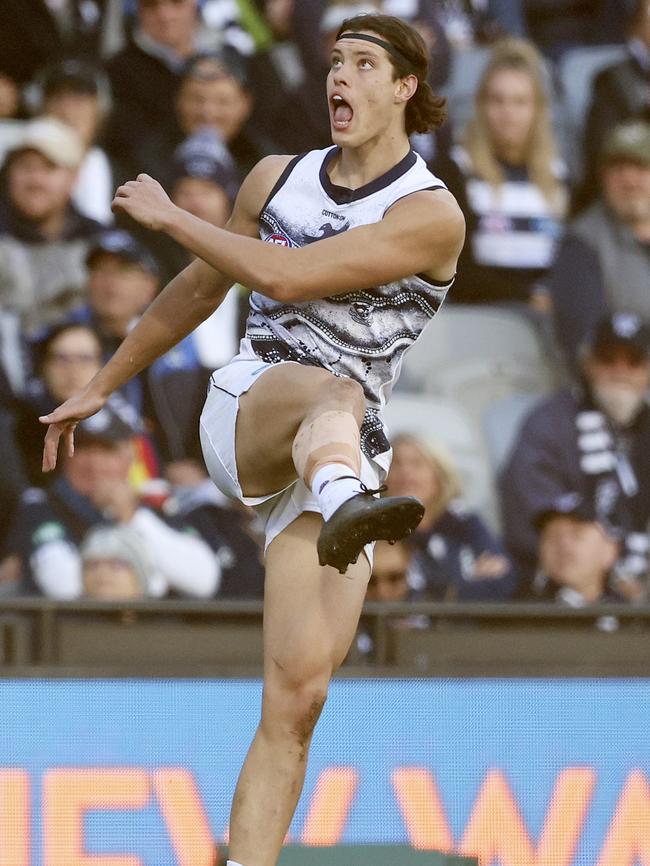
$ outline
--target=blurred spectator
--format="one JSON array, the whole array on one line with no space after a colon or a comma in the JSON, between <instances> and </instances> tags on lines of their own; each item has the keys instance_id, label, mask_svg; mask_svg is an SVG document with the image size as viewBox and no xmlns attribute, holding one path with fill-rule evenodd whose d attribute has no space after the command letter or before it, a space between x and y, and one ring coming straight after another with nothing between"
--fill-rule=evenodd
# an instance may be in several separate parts
<instances>
[{"instance_id":1,"label":"blurred spectator","mask_svg":"<svg viewBox=\"0 0 650 866\"><path fill-rule=\"evenodd\" d=\"M467 220L467 239L458 267L458 273L451 300L463 303L506 301L524 302L545 311L546 302L536 291L536 283L551 264L566 209L567 192L563 179L563 167L557 158L551 125L541 58L532 45L520 40L507 39L495 46L476 96L476 113L465 133L463 144L452 147L449 158L433 167L457 198Z\"/></svg>"},{"instance_id":2,"label":"blurred spectator","mask_svg":"<svg viewBox=\"0 0 650 866\"><path fill-rule=\"evenodd\" d=\"M368 585L366 596L367 601L393 602L406 600L412 593L408 580L409 565L411 560L411 552L408 546L402 541L392 545L384 541L380 541L375 544L372 571Z\"/></svg>"},{"instance_id":3,"label":"blurred spectator","mask_svg":"<svg viewBox=\"0 0 650 866\"><path fill-rule=\"evenodd\" d=\"M521 0L488 0L484 2L473 0L438 0L438 14L449 41L456 51L468 50L476 45L493 41L504 36L524 37L527 33Z\"/></svg>"},{"instance_id":4,"label":"blurred spectator","mask_svg":"<svg viewBox=\"0 0 650 866\"><path fill-rule=\"evenodd\" d=\"M101 347L98 337L91 328L80 324L63 324L55 327L38 347L34 375L28 380L24 393L16 400L16 436L22 459L23 468L31 486L43 486L46 480L41 470L44 430L38 420L39 416L50 412L64 401L82 389L99 370L102 362Z\"/></svg>"},{"instance_id":5,"label":"blurred spectator","mask_svg":"<svg viewBox=\"0 0 650 866\"><path fill-rule=\"evenodd\" d=\"M217 133L209 129L202 129L184 141L174 153L171 172L170 195L175 205L214 225L224 226L229 218L238 188L236 173L232 158ZM193 332L192 339L196 346L202 365L212 370L223 365L236 354L239 332L240 315L246 313L237 288L233 288L216 311ZM194 258L184 247L159 233L150 233L156 244L153 249L165 269L166 278L171 279Z\"/></svg>"},{"instance_id":6,"label":"blurred spectator","mask_svg":"<svg viewBox=\"0 0 650 866\"><path fill-rule=\"evenodd\" d=\"M20 89L17 83L8 75L0 72L0 121L17 117L19 111L21 99Z\"/></svg>"},{"instance_id":7,"label":"blurred spectator","mask_svg":"<svg viewBox=\"0 0 650 866\"><path fill-rule=\"evenodd\" d=\"M535 516L535 528L539 534L538 569L535 579L535 590L539 596L572 607L582 607L588 604L620 600L611 579L612 572L620 554L620 539L612 527L599 521L592 507L588 505L578 493L569 492L557 498Z\"/></svg>"},{"instance_id":8,"label":"blurred spectator","mask_svg":"<svg viewBox=\"0 0 650 866\"><path fill-rule=\"evenodd\" d=\"M159 177L161 161L164 157L152 144L171 150L178 141L174 109L181 79L187 60L197 52L216 47L220 38L218 32L201 30L197 0L138 0L136 22L128 44L107 63L114 104L108 124L105 145L115 165L118 180L130 179L145 171Z\"/></svg>"},{"instance_id":9,"label":"blurred spectator","mask_svg":"<svg viewBox=\"0 0 650 866\"><path fill-rule=\"evenodd\" d=\"M199 55L190 61L184 71L177 99L177 114L180 130L184 136L192 135L202 129L209 128L218 133L227 146L236 164L240 183L259 159L277 149L270 139L264 137L263 131L249 123L254 104L254 96L250 88L244 62L232 52L223 51L219 54Z\"/></svg>"},{"instance_id":10,"label":"blurred spectator","mask_svg":"<svg viewBox=\"0 0 650 866\"><path fill-rule=\"evenodd\" d=\"M165 504L165 511L194 529L214 550L221 569L221 580L219 588L219 598L262 598L264 585L263 548L263 539L255 528L255 514L252 509L235 505L221 494L209 477L203 465L197 461L178 461L166 467L166 476L171 486L171 495Z\"/></svg>"},{"instance_id":11,"label":"blurred spectator","mask_svg":"<svg viewBox=\"0 0 650 866\"><path fill-rule=\"evenodd\" d=\"M113 219L110 207L114 191L112 169L106 154L97 143L110 108L110 88L107 77L99 67L87 61L69 58L47 68L38 76L31 91L32 106L37 114L45 114L63 121L76 131L84 145L84 157L80 166L73 197L74 204L81 213L104 224L112 223Z\"/></svg>"},{"instance_id":12,"label":"blurred spectator","mask_svg":"<svg viewBox=\"0 0 650 866\"><path fill-rule=\"evenodd\" d=\"M533 523L534 516L563 494L576 491L601 522L609 524L621 533L622 549L616 568L619 580L634 588L640 576L646 574L648 559L648 521L650 517L650 409L646 401L650 378L650 331L634 314L616 313L601 321L585 347L582 364L583 379L580 385L558 391L533 410L523 425L508 464L500 480L503 525L506 543L516 562L521 575L530 579L535 569L538 539Z\"/></svg>"},{"instance_id":13,"label":"blurred spectator","mask_svg":"<svg viewBox=\"0 0 650 866\"><path fill-rule=\"evenodd\" d=\"M411 577L411 589L423 591L428 598L465 601L501 600L512 595L516 586L516 576L511 562L504 549L478 515L466 511L456 500L461 491L458 476L447 456L412 435L403 434L393 440L393 459L387 482L390 495L414 495L425 504L425 514L410 543L416 553L418 570Z\"/></svg>"},{"instance_id":14,"label":"blurred spectator","mask_svg":"<svg viewBox=\"0 0 650 866\"><path fill-rule=\"evenodd\" d=\"M635 9L632 17L627 44L628 57L600 72L596 77L592 87L591 105L586 122L583 146L585 165L583 188L579 205L586 205L597 196L599 189L599 159L603 143L607 135L614 127L628 120L644 120L650 123L650 0L635 0Z\"/></svg>"},{"instance_id":15,"label":"blurred spectator","mask_svg":"<svg viewBox=\"0 0 650 866\"><path fill-rule=\"evenodd\" d=\"M149 596L149 583L157 579L145 540L130 526L100 526L89 531L82 543L79 550L82 568L82 595L87 598L106 601L116 601L143 598Z\"/></svg>"},{"instance_id":16,"label":"blurred spectator","mask_svg":"<svg viewBox=\"0 0 650 866\"><path fill-rule=\"evenodd\" d=\"M98 56L101 43L105 9L111 0L28 0L3 0L0 4L0 32L3 36L0 60L0 71L21 85L28 83L45 64L65 55L73 54L93 58Z\"/></svg>"},{"instance_id":17,"label":"blurred spectator","mask_svg":"<svg viewBox=\"0 0 650 866\"><path fill-rule=\"evenodd\" d=\"M411 548L407 542L401 540L393 544L379 540L374 547L372 570L366 594L366 601L383 603L416 601L425 597L422 589L414 590L412 584L422 587L424 582L414 562ZM350 659L357 663L372 660L376 647L372 621L365 618L362 613ZM418 628L427 628L430 624L430 618L421 614L389 618L391 629L400 630Z\"/></svg>"},{"instance_id":18,"label":"blurred spectator","mask_svg":"<svg viewBox=\"0 0 650 866\"><path fill-rule=\"evenodd\" d=\"M568 49L576 46L619 42L623 42L627 8L631 4L629 0L561 0L525 0L526 24L530 38L537 44L546 55L556 58Z\"/></svg>"},{"instance_id":19,"label":"blurred spectator","mask_svg":"<svg viewBox=\"0 0 650 866\"><path fill-rule=\"evenodd\" d=\"M7 553L19 556L22 564L26 591L37 589L53 599L74 599L82 594L82 564L78 546L91 528L103 524L128 527L142 539L152 563L154 573L149 582L149 594L158 598L173 590L185 596L211 597L218 587L219 569L217 561L207 544L192 534L172 526L149 508L142 506L128 479L134 454L133 438L136 431L107 405L89 420L79 423L75 432L75 453L73 457L63 453L63 473L44 491L33 488L24 493L7 543Z\"/></svg>"},{"instance_id":20,"label":"blurred spectator","mask_svg":"<svg viewBox=\"0 0 650 866\"><path fill-rule=\"evenodd\" d=\"M75 132L60 121L50 118L39 118L28 123L18 144L7 156L5 166L7 197L0 204L0 303L21 314L24 328L29 335L42 327L62 320L66 312L81 299L86 276L84 261L90 240L100 228L99 224L81 215L73 205L71 199L83 153L83 144Z\"/></svg>"},{"instance_id":21,"label":"blurred spectator","mask_svg":"<svg viewBox=\"0 0 650 866\"><path fill-rule=\"evenodd\" d=\"M553 268L544 281L552 299L557 340L570 363L575 364L576 350L601 317L608 311L631 311L650 323L650 158L650 123L633 121L615 128L606 139L601 153L602 198L571 223L560 247Z\"/></svg>"},{"instance_id":22,"label":"blurred spectator","mask_svg":"<svg viewBox=\"0 0 650 866\"><path fill-rule=\"evenodd\" d=\"M191 334L176 346L127 383L120 393L144 420L163 460L183 459L200 455L197 430L209 374L199 357L196 339ZM89 250L87 258L88 274L88 303L71 314L74 320L86 323L94 327L101 341L103 361L111 356L137 319L153 299L159 287L157 265L149 251L132 236L121 230L107 230L100 234Z\"/></svg>"}]
</instances>

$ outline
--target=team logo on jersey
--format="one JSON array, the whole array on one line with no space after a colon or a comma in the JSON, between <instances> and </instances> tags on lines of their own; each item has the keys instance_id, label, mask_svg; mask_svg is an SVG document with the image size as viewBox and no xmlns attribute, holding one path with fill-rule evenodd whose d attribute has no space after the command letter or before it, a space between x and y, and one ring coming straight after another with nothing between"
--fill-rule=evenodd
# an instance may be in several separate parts
<instances>
[{"instance_id":1,"label":"team logo on jersey","mask_svg":"<svg viewBox=\"0 0 650 866\"><path fill-rule=\"evenodd\" d=\"M303 236L306 242L311 242L331 237L345 231L349 228L349 223L347 220L344 224L336 228L333 227L331 223L325 223L320 226L319 230L319 234L315 235L309 234L305 232Z\"/></svg>"},{"instance_id":2,"label":"team logo on jersey","mask_svg":"<svg viewBox=\"0 0 650 866\"><path fill-rule=\"evenodd\" d=\"M352 319L357 322L365 325L370 324L374 312L376 308L372 304L364 302L354 302L350 305L349 312Z\"/></svg>"},{"instance_id":3,"label":"team logo on jersey","mask_svg":"<svg viewBox=\"0 0 650 866\"><path fill-rule=\"evenodd\" d=\"M290 247L292 246L291 242L287 236L279 232L275 232L266 238L266 242L285 247Z\"/></svg>"}]
</instances>

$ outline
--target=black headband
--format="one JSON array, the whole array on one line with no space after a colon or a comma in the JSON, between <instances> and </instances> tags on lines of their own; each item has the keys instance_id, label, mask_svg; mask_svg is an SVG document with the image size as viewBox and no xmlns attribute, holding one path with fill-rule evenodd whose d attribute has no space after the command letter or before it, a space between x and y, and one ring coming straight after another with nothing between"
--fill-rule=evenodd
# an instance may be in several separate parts
<instances>
[{"instance_id":1,"label":"black headband","mask_svg":"<svg viewBox=\"0 0 650 866\"><path fill-rule=\"evenodd\" d=\"M356 32L345 32L337 37L337 41L341 39L355 39L364 40L375 44L383 48L395 59L408 67L412 68L413 64L408 58L388 41L372 35Z\"/></svg>"}]
</instances>

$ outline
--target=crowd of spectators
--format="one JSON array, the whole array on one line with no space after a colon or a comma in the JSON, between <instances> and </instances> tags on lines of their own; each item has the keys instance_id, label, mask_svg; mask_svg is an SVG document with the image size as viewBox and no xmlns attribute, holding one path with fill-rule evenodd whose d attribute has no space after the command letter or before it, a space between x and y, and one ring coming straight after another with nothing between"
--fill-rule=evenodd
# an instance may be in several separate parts
<instances>
[{"instance_id":1,"label":"crowd of spectators","mask_svg":"<svg viewBox=\"0 0 650 866\"><path fill-rule=\"evenodd\" d=\"M0 267L0 594L42 593L51 598L262 597L262 552L254 514L225 500L209 480L200 454L197 424L210 372L234 355L246 310L246 288L235 287L215 316L113 396L105 411L78 426L76 454L65 457L53 478L39 471L43 430L37 419L84 385L113 351L162 286L191 261L186 250L110 212L114 187L143 171L160 179L177 205L218 226L225 225L243 177L262 156L329 146L329 128L324 89L329 47L342 19L359 11L379 10L408 19L419 29L431 52L431 85L450 96L448 123L436 134L414 134L412 145L456 195L467 218L467 241L447 304L518 311L546 335L561 386L526 417L498 478L498 515L477 514L463 504L459 474L432 430L396 437L388 492L417 495L427 507L421 526L408 543L378 546L368 597L374 600L494 601L538 598L576 606L602 600L631 603L648 598L650 549L650 122L650 0L346 0L32 0L2 0L0 15ZM583 52L585 69L602 48L617 49L617 57L584 75L583 123L568 117L562 62ZM473 75L470 111L453 99L463 75Z\"/></svg>"}]
</instances>

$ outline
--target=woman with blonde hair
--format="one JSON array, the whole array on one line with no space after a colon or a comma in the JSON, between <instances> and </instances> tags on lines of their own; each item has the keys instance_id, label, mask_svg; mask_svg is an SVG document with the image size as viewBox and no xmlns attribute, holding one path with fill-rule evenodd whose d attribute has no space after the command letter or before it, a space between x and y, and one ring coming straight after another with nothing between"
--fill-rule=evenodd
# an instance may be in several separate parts
<instances>
[{"instance_id":1,"label":"woman with blonde hair","mask_svg":"<svg viewBox=\"0 0 650 866\"><path fill-rule=\"evenodd\" d=\"M516 587L517 579L512 563L501 544L478 515L467 510L458 499L462 490L458 474L448 454L441 447L432 445L413 435L403 433L392 439L393 458L387 482L390 495L415 495L425 506L424 517L409 542L414 554L408 576L412 589L434 599L473 601L498 601L511 597Z\"/></svg>"},{"instance_id":2,"label":"woman with blonde hair","mask_svg":"<svg viewBox=\"0 0 650 866\"><path fill-rule=\"evenodd\" d=\"M558 159L550 117L546 75L541 56L534 46L525 40L509 38L496 43L475 97L475 112L458 144L450 149L449 157L436 167L460 202L467 221L467 237L451 299L456 302L483 303L510 301L527 303L544 310L541 290L536 285L551 264L566 214L568 194L562 161Z\"/></svg>"}]
</instances>

